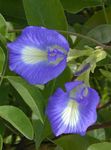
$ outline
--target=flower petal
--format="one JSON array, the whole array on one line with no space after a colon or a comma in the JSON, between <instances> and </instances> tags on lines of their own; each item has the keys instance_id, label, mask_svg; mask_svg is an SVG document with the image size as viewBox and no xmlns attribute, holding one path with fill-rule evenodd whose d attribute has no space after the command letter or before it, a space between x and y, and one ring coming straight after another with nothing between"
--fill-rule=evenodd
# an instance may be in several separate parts
<instances>
[{"instance_id":1,"label":"flower petal","mask_svg":"<svg viewBox=\"0 0 111 150\"><path fill-rule=\"evenodd\" d=\"M70 91L75 88L79 85L83 84L83 82L81 81L77 81L73 82L69 82L65 84L65 89L66 87L67 92Z\"/></svg>"},{"instance_id":2,"label":"flower petal","mask_svg":"<svg viewBox=\"0 0 111 150\"><path fill-rule=\"evenodd\" d=\"M46 61L40 62L36 64L27 64L23 63L18 55L11 54L10 57L11 61L10 62L10 68L13 72L14 71L25 79L31 84L44 84L51 80L52 79L58 76L66 66L66 59L65 59L58 64L59 65L48 65L50 64Z\"/></svg>"},{"instance_id":3,"label":"flower petal","mask_svg":"<svg viewBox=\"0 0 111 150\"><path fill-rule=\"evenodd\" d=\"M62 113L66 107L67 106L68 98L67 94L62 91L63 90L59 88L54 94L54 95L49 98L48 107L47 105L46 113L51 123L52 129L55 135L57 136L63 133L64 133L64 131L66 127L64 126L64 122L62 120Z\"/></svg>"},{"instance_id":4,"label":"flower petal","mask_svg":"<svg viewBox=\"0 0 111 150\"><path fill-rule=\"evenodd\" d=\"M82 130L84 131L82 132L86 132L87 128L91 125L95 123L97 118L96 109L99 102L99 98L100 99L98 94L94 89L90 88L88 88L88 93L87 97L82 101L86 101L84 102L82 102L79 106L79 110L81 115L80 116L79 129Z\"/></svg>"},{"instance_id":5,"label":"flower petal","mask_svg":"<svg viewBox=\"0 0 111 150\"><path fill-rule=\"evenodd\" d=\"M80 94L80 100L78 100L78 96L75 100L70 98L70 94L69 91L65 93L60 89L59 89L55 92L53 96L50 97L46 112L47 115L51 123L52 129L55 135L57 136L64 133L77 133L83 135L84 135L88 127L94 123L96 121L97 117L96 112L96 108L98 104L99 100L99 98L98 94L94 89L87 87L87 89L88 91L84 93L77 91L78 92L82 94L81 96ZM76 88L79 90L79 88L77 88L77 84L80 86L80 84L83 88L84 90L83 83L79 82L80 81L76 82L70 82L65 84L67 87L68 85L68 90L73 90L72 87ZM82 100L81 98L82 95ZM71 84L71 88L70 86ZM81 87L80 89L81 90Z\"/></svg>"},{"instance_id":6,"label":"flower petal","mask_svg":"<svg viewBox=\"0 0 111 150\"><path fill-rule=\"evenodd\" d=\"M44 84L56 77L65 69L66 65L66 61L67 53L69 49L69 47L68 43L64 37L58 33L56 31L47 29L42 27L38 27L30 26L25 28L20 36L13 42L8 44L7 46L9 50L9 61L10 69L20 75L30 83L33 84ZM48 59L55 56L53 55L58 55L53 62L53 59L51 60ZM49 49L51 52L50 57L48 56L49 52L48 54ZM54 53L53 53L53 50L54 48L56 52L57 50L56 54Z\"/></svg>"}]
</instances>

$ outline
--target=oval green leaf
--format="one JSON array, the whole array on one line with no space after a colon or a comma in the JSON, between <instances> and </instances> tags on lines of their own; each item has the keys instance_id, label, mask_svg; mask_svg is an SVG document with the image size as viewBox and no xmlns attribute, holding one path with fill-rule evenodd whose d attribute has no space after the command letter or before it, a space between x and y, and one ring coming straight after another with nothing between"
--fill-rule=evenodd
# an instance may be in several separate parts
<instances>
[{"instance_id":1,"label":"oval green leaf","mask_svg":"<svg viewBox=\"0 0 111 150\"><path fill-rule=\"evenodd\" d=\"M29 25L38 25L54 29L62 29L67 30L67 23L66 18L64 14L64 11L61 4L59 0L23 0L24 7L27 20Z\"/></svg>"},{"instance_id":2,"label":"oval green leaf","mask_svg":"<svg viewBox=\"0 0 111 150\"><path fill-rule=\"evenodd\" d=\"M87 150L111 150L111 143L107 142L102 142L104 143L100 143L94 144L90 146L89 146Z\"/></svg>"},{"instance_id":3,"label":"oval green leaf","mask_svg":"<svg viewBox=\"0 0 111 150\"><path fill-rule=\"evenodd\" d=\"M43 98L41 93L37 87L30 85L23 80L22 78L14 76L7 76L7 78L11 84L18 92L21 96L25 102L31 109L38 118L39 119L43 122Z\"/></svg>"},{"instance_id":4,"label":"oval green leaf","mask_svg":"<svg viewBox=\"0 0 111 150\"><path fill-rule=\"evenodd\" d=\"M56 140L54 140L54 142L65 150L87 150L88 146L94 143L98 142L100 141L96 139L86 135L87 136L83 136L83 137L79 135L66 135L68 136L63 136L59 138Z\"/></svg>"},{"instance_id":5,"label":"oval green leaf","mask_svg":"<svg viewBox=\"0 0 111 150\"><path fill-rule=\"evenodd\" d=\"M33 139L34 131L33 133L33 128L31 123L27 116L25 115L23 111L22 111L16 107L12 106L4 105L5 106L0 106L0 117L6 120L7 121L21 133L27 138L29 139Z\"/></svg>"}]
</instances>

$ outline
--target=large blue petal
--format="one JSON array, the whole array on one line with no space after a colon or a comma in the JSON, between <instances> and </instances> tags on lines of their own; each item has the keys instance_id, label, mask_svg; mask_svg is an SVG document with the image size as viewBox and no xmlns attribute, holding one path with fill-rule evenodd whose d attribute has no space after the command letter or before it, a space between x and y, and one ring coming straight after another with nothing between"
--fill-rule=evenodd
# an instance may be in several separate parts
<instances>
[{"instance_id":1,"label":"large blue petal","mask_svg":"<svg viewBox=\"0 0 111 150\"><path fill-rule=\"evenodd\" d=\"M10 54L10 69L18 74L28 81L31 84L44 84L53 79L54 78L55 78L65 69L66 65L66 58L63 59L65 60L62 60L59 64L55 65L51 64L51 65L46 61L41 62L33 65L23 63L21 60L19 55L14 54Z\"/></svg>"},{"instance_id":2,"label":"large blue petal","mask_svg":"<svg viewBox=\"0 0 111 150\"><path fill-rule=\"evenodd\" d=\"M69 50L69 46L68 43L64 37L57 32L53 30L45 29L47 28L30 26L24 29L22 33L14 42L7 44L7 46L9 50L9 61L10 69L20 75L30 83L33 84L44 84L56 77L65 69L66 65L66 59L67 51ZM62 56L58 53L59 54L58 56L54 63L52 61L48 60L49 56L48 55L48 49L51 49L51 52L53 48L54 48L61 50L63 54ZM61 57L60 60L58 57Z\"/></svg>"},{"instance_id":3,"label":"large blue petal","mask_svg":"<svg viewBox=\"0 0 111 150\"><path fill-rule=\"evenodd\" d=\"M27 42L25 43L29 42L27 40L28 38L30 42L31 41L33 45L38 47L39 46L41 47L39 48L45 49L50 46L54 46L55 45L59 46L63 48L67 51L69 51L69 46L65 38L63 37L65 36L63 36L54 30L50 30L46 28L42 27L28 26L30 27L27 27L23 30L22 35L21 34L23 40Z\"/></svg>"}]
</instances>

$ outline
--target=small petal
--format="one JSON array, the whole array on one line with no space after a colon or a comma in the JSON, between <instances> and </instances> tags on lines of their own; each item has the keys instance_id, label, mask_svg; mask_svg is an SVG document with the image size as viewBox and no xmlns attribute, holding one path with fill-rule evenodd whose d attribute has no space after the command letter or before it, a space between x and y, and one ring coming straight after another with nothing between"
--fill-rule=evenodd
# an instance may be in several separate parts
<instances>
[{"instance_id":1,"label":"small petal","mask_svg":"<svg viewBox=\"0 0 111 150\"><path fill-rule=\"evenodd\" d=\"M76 82L70 82L65 84L65 87L67 87L66 92L64 92L60 89L59 89L55 92L53 96L50 97L48 105L46 111L46 113L51 123L52 129L55 135L57 136L64 133L77 133L83 135L84 135L88 127L94 123L96 123L95 122L97 118L96 112L96 108L99 102L99 98L98 93L93 89L85 86L83 82L79 81L74 81ZM71 94L72 90L75 93Z\"/></svg>"},{"instance_id":2,"label":"small petal","mask_svg":"<svg viewBox=\"0 0 111 150\"><path fill-rule=\"evenodd\" d=\"M66 62L67 52L69 51L69 47L68 43L64 37L56 31L47 29L42 27L38 27L30 26L24 29L22 33L14 42L7 44L7 46L9 50L9 63L10 69L18 74L28 81L29 83L34 84L44 84L56 77L64 70L66 66Z\"/></svg>"},{"instance_id":3,"label":"small petal","mask_svg":"<svg viewBox=\"0 0 111 150\"><path fill-rule=\"evenodd\" d=\"M73 82L69 82L65 84L65 87L67 91L70 91L79 85L83 84L83 82L81 81L77 81Z\"/></svg>"}]
</instances>

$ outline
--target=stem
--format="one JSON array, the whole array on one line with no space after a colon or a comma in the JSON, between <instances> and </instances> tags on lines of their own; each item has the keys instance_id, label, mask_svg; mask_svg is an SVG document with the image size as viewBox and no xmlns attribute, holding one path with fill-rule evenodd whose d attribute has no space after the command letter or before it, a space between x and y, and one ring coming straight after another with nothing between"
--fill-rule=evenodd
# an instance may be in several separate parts
<instances>
[{"instance_id":1,"label":"stem","mask_svg":"<svg viewBox=\"0 0 111 150\"><path fill-rule=\"evenodd\" d=\"M69 34L82 38L93 42L94 43L102 47L105 47L105 45L94 39L88 36L78 33L68 31L58 30L59 32L63 33L67 34L65 33Z\"/></svg>"},{"instance_id":2,"label":"stem","mask_svg":"<svg viewBox=\"0 0 111 150\"><path fill-rule=\"evenodd\" d=\"M111 106L111 101L108 101L108 102L101 106L96 109L99 110L100 110L105 108L109 106L110 104Z\"/></svg>"},{"instance_id":3,"label":"stem","mask_svg":"<svg viewBox=\"0 0 111 150\"><path fill-rule=\"evenodd\" d=\"M100 45L103 49L107 50L110 49L111 51L111 46L109 46L105 45L94 39L88 36L78 33L67 31L61 30L57 30L57 31L65 34L69 34L82 38L90 41L98 45L99 47Z\"/></svg>"},{"instance_id":4,"label":"stem","mask_svg":"<svg viewBox=\"0 0 111 150\"><path fill-rule=\"evenodd\" d=\"M10 33L17 32L21 32L23 30L21 29L15 29L7 31Z\"/></svg>"},{"instance_id":5,"label":"stem","mask_svg":"<svg viewBox=\"0 0 111 150\"><path fill-rule=\"evenodd\" d=\"M111 46L109 46L105 45L94 39L88 36L78 33L67 31L61 30L57 30L58 32L63 33L68 35L72 35L85 39L94 43L98 45L99 47L100 45L103 49L107 50L111 50ZM23 30L19 29L16 29L8 31L9 33L16 32L20 32Z\"/></svg>"},{"instance_id":6,"label":"stem","mask_svg":"<svg viewBox=\"0 0 111 150\"><path fill-rule=\"evenodd\" d=\"M111 121L107 122L106 122L102 124L96 124L91 126L86 130L89 131L94 130L94 129L107 128L111 127Z\"/></svg>"},{"instance_id":7,"label":"stem","mask_svg":"<svg viewBox=\"0 0 111 150\"><path fill-rule=\"evenodd\" d=\"M106 11L105 5L104 4L104 0L102 0L102 4L104 15L106 23L107 25L109 23L108 18Z\"/></svg>"},{"instance_id":8,"label":"stem","mask_svg":"<svg viewBox=\"0 0 111 150\"><path fill-rule=\"evenodd\" d=\"M0 45L5 51L5 61L3 66L3 70L0 76L0 87L1 85L6 71L8 59L8 54L7 49L5 45L2 40L2 36L0 34L1 40L0 41Z\"/></svg>"}]
</instances>

